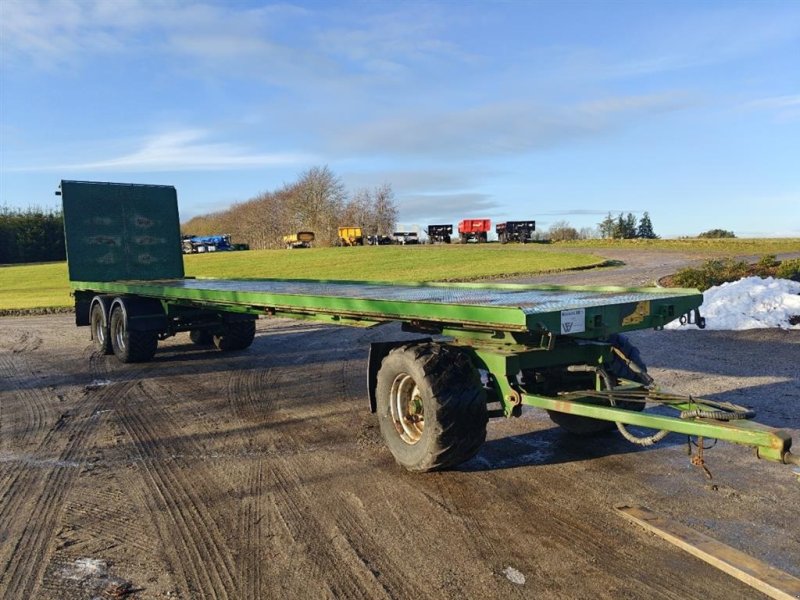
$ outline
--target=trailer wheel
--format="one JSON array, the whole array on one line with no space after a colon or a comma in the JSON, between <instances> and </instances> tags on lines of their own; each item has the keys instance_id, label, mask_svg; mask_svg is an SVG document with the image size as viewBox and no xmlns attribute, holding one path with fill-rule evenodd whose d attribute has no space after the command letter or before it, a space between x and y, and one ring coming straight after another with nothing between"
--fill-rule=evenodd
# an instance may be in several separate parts
<instances>
[{"instance_id":1,"label":"trailer wheel","mask_svg":"<svg viewBox=\"0 0 800 600\"><path fill-rule=\"evenodd\" d=\"M554 411L547 411L549 416L552 421L573 435L591 435L613 430L616 426L615 422L568 414ZM645 373L647 369L645 364L642 360L639 351L630 341L627 337L621 334L614 334L610 339L613 346L619 349ZM614 354L612 352L612 358L605 366L608 373L614 377L628 379L644 383L634 371ZM616 401L616 406L628 410L642 411L645 403L635 402ZM600 403L608 405L605 401Z\"/></svg>"},{"instance_id":2,"label":"trailer wheel","mask_svg":"<svg viewBox=\"0 0 800 600\"><path fill-rule=\"evenodd\" d=\"M194 329L190 331L190 339L193 344L201 346L209 346L214 343L212 334L208 331L203 329Z\"/></svg>"},{"instance_id":3,"label":"trailer wheel","mask_svg":"<svg viewBox=\"0 0 800 600\"><path fill-rule=\"evenodd\" d=\"M252 344L255 334L255 320L230 322L226 324L222 333L213 335L213 343L219 350L228 351L242 350L247 348Z\"/></svg>"},{"instance_id":4,"label":"trailer wheel","mask_svg":"<svg viewBox=\"0 0 800 600\"><path fill-rule=\"evenodd\" d=\"M453 467L473 457L485 441L487 420L486 397L476 371L465 354L453 348L433 343L398 346L384 358L377 376L376 394L378 415L381 432L387 446L397 462L410 471L425 472Z\"/></svg>"},{"instance_id":5,"label":"trailer wheel","mask_svg":"<svg viewBox=\"0 0 800 600\"><path fill-rule=\"evenodd\" d=\"M127 312L124 307L125 303L118 301L112 308L110 324L110 335L113 352L117 359L124 363L146 362L152 359L157 348L158 334L154 331L135 331L129 329Z\"/></svg>"},{"instance_id":6,"label":"trailer wheel","mask_svg":"<svg viewBox=\"0 0 800 600\"><path fill-rule=\"evenodd\" d=\"M109 324L107 318L107 308L103 303L104 301L98 297L93 303L90 313L90 325L93 342L98 352L105 355L109 355L113 353Z\"/></svg>"}]
</instances>

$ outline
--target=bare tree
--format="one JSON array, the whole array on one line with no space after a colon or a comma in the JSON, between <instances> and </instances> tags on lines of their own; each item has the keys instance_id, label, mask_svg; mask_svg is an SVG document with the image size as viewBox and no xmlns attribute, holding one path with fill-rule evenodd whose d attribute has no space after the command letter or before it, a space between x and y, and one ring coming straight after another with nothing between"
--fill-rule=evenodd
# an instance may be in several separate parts
<instances>
[{"instance_id":1,"label":"bare tree","mask_svg":"<svg viewBox=\"0 0 800 600\"><path fill-rule=\"evenodd\" d=\"M398 210L395 198L394 193L389 183L384 183L374 189L372 196L372 202L374 217L374 223L375 233L381 235L390 235L394 230L398 216Z\"/></svg>"},{"instance_id":2,"label":"bare tree","mask_svg":"<svg viewBox=\"0 0 800 600\"><path fill-rule=\"evenodd\" d=\"M252 249L283 248L282 236L302 230L314 231L318 245L329 245L338 239L338 226L361 226L366 235L392 233L397 217L397 210L391 186L386 183L372 190L364 189L356 191L350 200L342 181L326 166L312 168L300 174L299 179L273 192L264 192L244 202L235 204L226 210L197 216L182 225L182 232L196 235L231 234L235 241L249 243Z\"/></svg>"},{"instance_id":3,"label":"bare tree","mask_svg":"<svg viewBox=\"0 0 800 600\"><path fill-rule=\"evenodd\" d=\"M314 231L318 240L325 244L331 244L338 238L336 216L340 214L347 196L344 184L328 167L314 167L303 173L296 184L292 188L292 194L297 217Z\"/></svg>"},{"instance_id":4,"label":"bare tree","mask_svg":"<svg viewBox=\"0 0 800 600\"><path fill-rule=\"evenodd\" d=\"M566 221L555 221L549 228L549 239L554 242L561 241L566 241L579 239L579 232Z\"/></svg>"}]
</instances>

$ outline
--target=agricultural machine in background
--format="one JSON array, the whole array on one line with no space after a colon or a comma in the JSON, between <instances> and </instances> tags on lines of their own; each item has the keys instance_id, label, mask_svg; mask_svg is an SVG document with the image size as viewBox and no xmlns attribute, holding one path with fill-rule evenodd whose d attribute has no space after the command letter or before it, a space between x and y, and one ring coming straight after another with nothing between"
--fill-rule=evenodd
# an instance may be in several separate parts
<instances>
[{"instance_id":1,"label":"agricultural machine in background","mask_svg":"<svg viewBox=\"0 0 800 600\"><path fill-rule=\"evenodd\" d=\"M364 245L364 237L361 227L338 227L338 241L337 245L342 246L359 246Z\"/></svg>"},{"instance_id":2,"label":"agricultural machine in background","mask_svg":"<svg viewBox=\"0 0 800 600\"><path fill-rule=\"evenodd\" d=\"M305 231L301 231L294 234L286 235L282 238L287 249L311 248L316 236L313 232Z\"/></svg>"},{"instance_id":3,"label":"agricultural machine in background","mask_svg":"<svg viewBox=\"0 0 800 600\"><path fill-rule=\"evenodd\" d=\"M488 233L491 228L491 219L466 219L459 222L458 227L458 231L461 243L473 242L484 243L488 241Z\"/></svg>"},{"instance_id":4,"label":"agricultural machine in background","mask_svg":"<svg viewBox=\"0 0 800 600\"><path fill-rule=\"evenodd\" d=\"M444 243L448 244L451 243L451 238L453 231L453 224L441 224L439 225L428 225L427 229L425 230L428 236L428 242L432 244L439 243Z\"/></svg>"},{"instance_id":5,"label":"agricultural machine in background","mask_svg":"<svg viewBox=\"0 0 800 600\"><path fill-rule=\"evenodd\" d=\"M230 235L226 234L222 235L198 236L186 235L181 238L181 245L183 254L203 253L220 251L249 250L249 245L244 243L232 244Z\"/></svg>"},{"instance_id":6,"label":"agricultural machine in background","mask_svg":"<svg viewBox=\"0 0 800 600\"><path fill-rule=\"evenodd\" d=\"M390 245L394 242L392 236L375 234L377 235L373 235L367 236L366 240L366 244L375 246L382 245Z\"/></svg>"},{"instance_id":7,"label":"agricultural machine in background","mask_svg":"<svg viewBox=\"0 0 800 600\"><path fill-rule=\"evenodd\" d=\"M535 221L510 221L496 224L496 232L498 236L498 240L503 244L510 242L515 242L526 243L533 240L533 234L535 230Z\"/></svg>"},{"instance_id":8,"label":"agricultural machine in background","mask_svg":"<svg viewBox=\"0 0 800 600\"><path fill-rule=\"evenodd\" d=\"M417 232L401 232L393 232L392 238L394 243L400 245L404 245L419 244L419 237Z\"/></svg>"}]
</instances>

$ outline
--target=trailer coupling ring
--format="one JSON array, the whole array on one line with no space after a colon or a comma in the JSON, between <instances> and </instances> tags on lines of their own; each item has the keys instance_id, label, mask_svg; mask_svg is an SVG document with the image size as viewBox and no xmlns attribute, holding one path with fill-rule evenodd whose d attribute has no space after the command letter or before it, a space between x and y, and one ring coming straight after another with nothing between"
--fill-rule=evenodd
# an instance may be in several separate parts
<instances>
[{"instance_id":1,"label":"trailer coupling ring","mask_svg":"<svg viewBox=\"0 0 800 600\"><path fill-rule=\"evenodd\" d=\"M796 455L791 453L790 451L786 451L782 457L784 464L790 465L794 465L800 467L800 455Z\"/></svg>"}]
</instances>

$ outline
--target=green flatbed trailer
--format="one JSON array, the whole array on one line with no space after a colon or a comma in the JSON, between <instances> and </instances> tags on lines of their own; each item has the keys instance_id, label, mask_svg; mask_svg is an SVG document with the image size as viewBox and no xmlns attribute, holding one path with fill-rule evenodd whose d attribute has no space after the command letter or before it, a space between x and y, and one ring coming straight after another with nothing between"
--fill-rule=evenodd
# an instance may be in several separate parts
<instances>
[{"instance_id":1,"label":"green flatbed trailer","mask_svg":"<svg viewBox=\"0 0 800 600\"><path fill-rule=\"evenodd\" d=\"M747 408L665 393L655 386L637 352L622 334L637 329L659 328L678 318L704 326L699 311L703 296L697 290L500 284L391 283L346 281L193 279L184 277L176 193L172 186L61 181L69 271L78 326L89 326L96 349L128 363L151 360L160 340L186 331L196 344L213 344L222 351L243 350L252 343L258 316L279 316L361 327L398 320L404 329L427 336L413 341L390 341L371 344L367 373L367 393L371 411L377 413L383 438L397 461L412 472L454 467L475 455L484 441L488 418L519 416L522 404L545 409L557 424L578 436L616 427L631 442L650 446L670 432L734 442L756 448L759 457L788 464L800 464L790 450L792 439L787 432L757 424ZM643 411L647 402L669 406L680 413L675 417ZM656 430L645 435L630 432L629 425ZM702 466L702 454L694 460Z\"/></svg>"}]
</instances>

